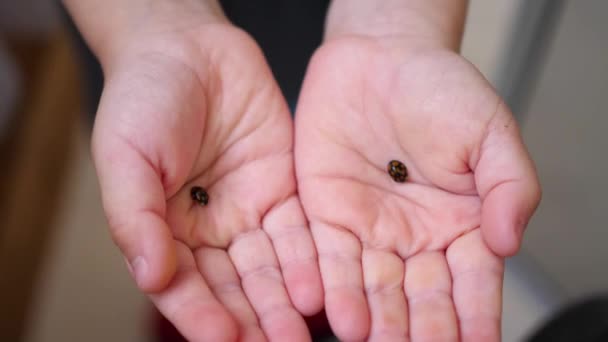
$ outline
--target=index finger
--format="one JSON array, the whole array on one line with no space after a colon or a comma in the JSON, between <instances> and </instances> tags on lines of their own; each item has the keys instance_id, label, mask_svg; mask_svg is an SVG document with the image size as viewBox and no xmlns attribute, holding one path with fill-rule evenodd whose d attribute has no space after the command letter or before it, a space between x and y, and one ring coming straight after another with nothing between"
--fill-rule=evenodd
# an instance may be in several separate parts
<instances>
[{"instance_id":1,"label":"index finger","mask_svg":"<svg viewBox=\"0 0 608 342\"><path fill-rule=\"evenodd\" d=\"M459 238L449 246L446 255L452 278L452 295L460 326L461 341L500 341L502 301L502 285L504 269L503 259L492 253L483 240L480 230L476 229Z\"/></svg>"}]
</instances>

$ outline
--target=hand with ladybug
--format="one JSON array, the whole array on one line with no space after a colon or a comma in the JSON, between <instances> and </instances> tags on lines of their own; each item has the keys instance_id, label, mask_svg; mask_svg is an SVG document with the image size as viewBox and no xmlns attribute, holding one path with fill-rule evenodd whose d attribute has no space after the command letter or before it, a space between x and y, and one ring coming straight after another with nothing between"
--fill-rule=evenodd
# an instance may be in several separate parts
<instances>
[{"instance_id":1,"label":"hand with ladybug","mask_svg":"<svg viewBox=\"0 0 608 342\"><path fill-rule=\"evenodd\" d=\"M293 156L293 124L288 108L259 48L248 35L228 23L215 1L133 1L109 4L76 0L67 3L82 31L103 65L106 81L95 124L92 148L112 237L120 248L139 287L146 292L157 307L188 340L197 341L304 341L311 340L302 314L313 314L322 308L322 289L315 248L297 195ZM99 19L112 20L111 25L95 25ZM99 27L115 30L119 33L98 32ZM120 7L124 12L113 12Z\"/></svg>"},{"instance_id":2,"label":"hand with ladybug","mask_svg":"<svg viewBox=\"0 0 608 342\"><path fill-rule=\"evenodd\" d=\"M329 13L325 42L316 53L309 66L296 113L295 154L298 190L316 244L325 294L325 307L331 326L339 338L346 341L499 341L500 333L503 258L515 253L519 248L524 230L540 199L540 190L534 166L524 146L514 119L507 107L480 73L458 53L465 9L462 1L421 1L354 2L334 1Z\"/></svg>"}]
</instances>

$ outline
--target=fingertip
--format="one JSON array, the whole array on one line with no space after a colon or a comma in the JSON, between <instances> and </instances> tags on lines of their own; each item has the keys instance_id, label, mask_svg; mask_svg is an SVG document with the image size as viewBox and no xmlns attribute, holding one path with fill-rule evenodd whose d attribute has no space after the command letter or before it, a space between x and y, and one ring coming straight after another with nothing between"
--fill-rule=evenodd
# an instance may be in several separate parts
<instances>
[{"instance_id":1,"label":"fingertip","mask_svg":"<svg viewBox=\"0 0 608 342\"><path fill-rule=\"evenodd\" d=\"M538 206L540 199L540 187L533 184L526 185L519 183L506 183L497 187L488 194L483 201L481 227L484 240L493 252L498 255L504 257L515 255L520 249L524 233L529 220Z\"/></svg>"},{"instance_id":2,"label":"fingertip","mask_svg":"<svg viewBox=\"0 0 608 342\"><path fill-rule=\"evenodd\" d=\"M175 258L169 255L167 259L161 263L156 263L157 267L150 267L150 265L145 257L136 257L134 260L130 261L126 258L125 259L128 269L140 290L148 294L152 294L160 292L168 286L176 271L176 265Z\"/></svg>"},{"instance_id":3,"label":"fingertip","mask_svg":"<svg viewBox=\"0 0 608 342\"><path fill-rule=\"evenodd\" d=\"M364 294L361 289L342 289L338 291L334 290L328 297L326 301L326 309L328 320L333 331L340 340L353 341L365 340L369 333L370 325L370 315L367 307L367 303Z\"/></svg>"},{"instance_id":4,"label":"fingertip","mask_svg":"<svg viewBox=\"0 0 608 342\"><path fill-rule=\"evenodd\" d=\"M201 329L200 334L200 341L237 341L239 337L239 332L237 324L225 310L215 310L215 313L210 313L205 316L204 323L206 329Z\"/></svg>"},{"instance_id":5,"label":"fingertip","mask_svg":"<svg viewBox=\"0 0 608 342\"><path fill-rule=\"evenodd\" d=\"M177 263L176 247L173 239L168 230L162 228L157 230L151 230L145 239L137 239L130 243L117 243L122 247L129 270L139 289L146 293L152 294L161 291L168 286L176 271Z\"/></svg>"},{"instance_id":6,"label":"fingertip","mask_svg":"<svg viewBox=\"0 0 608 342\"><path fill-rule=\"evenodd\" d=\"M152 262L148 263L146 273L141 277L137 274L137 284L142 291L149 293L156 293L166 288L175 274L177 267L177 258L174 244L172 239L166 241L165 246L162 247L155 251L148 252L146 260L151 260Z\"/></svg>"},{"instance_id":7,"label":"fingertip","mask_svg":"<svg viewBox=\"0 0 608 342\"><path fill-rule=\"evenodd\" d=\"M184 311L175 317L171 317L174 323L187 340L192 341L237 341L239 338L239 329L237 324L229 313L222 307L214 304L185 306Z\"/></svg>"},{"instance_id":8,"label":"fingertip","mask_svg":"<svg viewBox=\"0 0 608 342\"><path fill-rule=\"evenodd\" d=\"M268 339L272 341L310 341L311 339L309 330L304 320L297 311L291 308L288 310L277 310L276 312L265 315L265 317L260 317L261 320L265 320L262 325Z\"/></svg>"},{"instance_id":9,"label":"fingertip","mask_svg":"<svg viewBox=\"0 0 608 342\"><path fill-rule=\"evenodd\" d=\"M321 311L323 307L323 289L318 268L315 264L303 264L291 269L295 271L284 271L285 282L291 299L296 309L304 316L311 316Z\"/></svg>"},{"instance_id":10,"label":"fingertip","mask_svg":"<svg viewBox=\"0 0 608 342\"><path fill-rule=\"evenodd\" d=\"M516 229L513 228L512 225L505 221L495 220L491 218L485 219L487 220L482 219L482 235L484 241L492 252L501 257L507 257L515 255L519 251L522 239L517 234Z\"/></svg>"}]
</instances>

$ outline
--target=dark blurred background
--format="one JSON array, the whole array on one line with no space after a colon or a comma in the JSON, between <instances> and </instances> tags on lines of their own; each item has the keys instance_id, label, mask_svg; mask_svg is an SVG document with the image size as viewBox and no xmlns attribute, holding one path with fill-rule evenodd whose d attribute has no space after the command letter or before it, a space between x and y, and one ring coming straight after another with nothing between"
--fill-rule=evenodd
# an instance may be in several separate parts
<instances>
[{"instance_id":1,"label":"dark blurred background","mask_svg":"<svg viewBox=\"0 0 608 342\"><path fill-rule=\"evenodd\" d=\"M0 341L153 341L154 328L150 304L136 289L128 275L120 255L109 239L89 150L90 88L86 63L54 0L0 1ZM606 102L608 95L608 20L608 2L600 0L579 1L471 0L463 52L494 84L514 110L522 126L525 139L538 167L544 190L544 200L528 230L522 253L508 261L504 295L504 341L519 341L532 334L542 324L568 305L608 291L608 200L608 134L608 113Z\"/></svg>"}]
</instances>

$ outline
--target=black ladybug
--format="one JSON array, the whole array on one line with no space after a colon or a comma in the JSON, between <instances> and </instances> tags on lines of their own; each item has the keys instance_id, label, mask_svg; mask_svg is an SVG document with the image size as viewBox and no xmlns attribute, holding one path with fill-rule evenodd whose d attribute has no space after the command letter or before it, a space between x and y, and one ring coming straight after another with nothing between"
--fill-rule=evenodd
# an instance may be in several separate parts
<instances>
[{"instance_id":1,"label":"black ladybug","mask_svg":"<svg viewBox=\"0 0 608 342\"><path fill-rule=\"evenodd\" d=\"M397 160L392 160L388 163L387 168L387 170L389 174L395 182L402 183L406 181L408 174L406 166L401 162Z\"/></svg>"},{"instance_id":2,"label":"black ladybug","mask_svg":"<svg viewBox=\"0 0 608 342\"><path fill-rule=\"evenodd\" d=\"M208 204L209 200L209 196L206 190L203 188L199 186L195 186L191 188L191 192L190 192L192 200L196 201L198 203L202 206L206 206Z\"/></svg>"}]
</instances>

